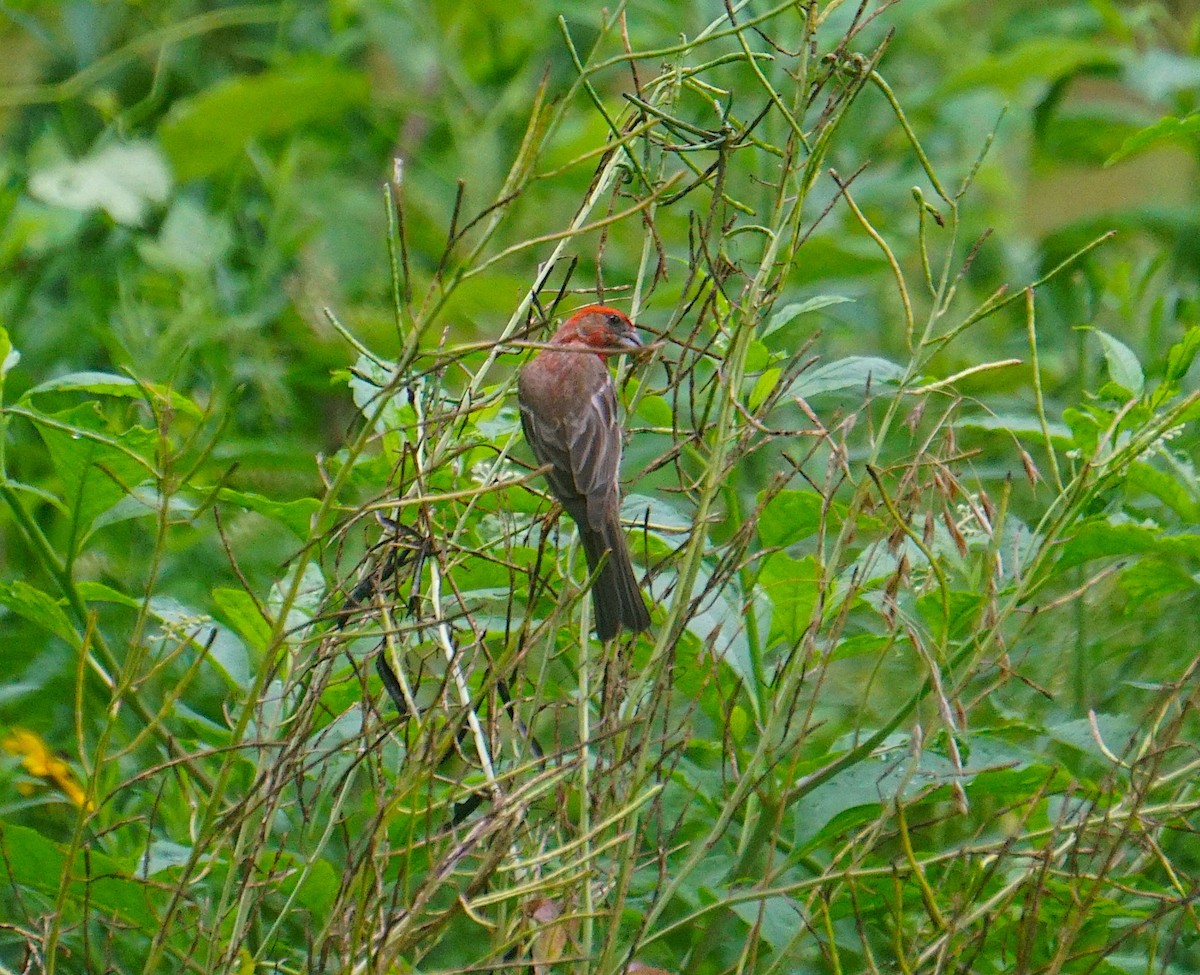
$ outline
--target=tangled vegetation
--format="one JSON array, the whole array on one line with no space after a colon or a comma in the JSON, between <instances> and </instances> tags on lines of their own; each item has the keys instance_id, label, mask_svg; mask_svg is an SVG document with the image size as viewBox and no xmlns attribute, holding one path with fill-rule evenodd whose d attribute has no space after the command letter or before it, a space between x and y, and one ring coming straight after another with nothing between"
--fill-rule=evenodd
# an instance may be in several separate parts
<instances>
[{"instance_id":1,"label":"tangled vegetation","mask_svg":"<svg viewBox=\"0 0 1200 975\"><path fill-rule=\"evenodd\" d=\"M0 294L3 704L0 781L0 971L245 972L1189 972L1200 966L1195 604L1200 553L1195 356L1200 347L1196 100L1200 92L1200 19L1148 3L999 4L985 12L951 0L583 4L528 0L521 4L273 3L216 7L178 0L152 15L137 5L28 3L10 18ZM626 429L624 527L652 609L652 630L603 644L592 637L583 554L521 439L514 373L571 308L599 299L631 315L650 350L617 366Z\"/></svg>"}]
</instances>

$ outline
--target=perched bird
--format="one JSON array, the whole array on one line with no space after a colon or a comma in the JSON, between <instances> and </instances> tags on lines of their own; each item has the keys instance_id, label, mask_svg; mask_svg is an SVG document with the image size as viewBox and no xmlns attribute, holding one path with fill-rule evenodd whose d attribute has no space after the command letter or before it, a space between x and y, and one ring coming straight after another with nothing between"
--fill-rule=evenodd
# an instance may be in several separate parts
<instances>
[{"instance_id":1,"label":"perched bird","mask_svg":"<svg viewBox=\"0 0 1200 975\"><path fill-rule=\"evenodd\" d=\"M524 433L539 463L551 465L547 477L551 491L577 524L589 571L596 576L592 589L597 634L603 641L615 637L622 628L636 632L648 629L650 618L632 567L619 518L619 471L622 446L615 390L605 357L639 349L642 345L631 321L619 311L600 305L591 305L574 312L550 340L550 348L541 350L518 374L518 397ZM598 576L595 569L607 554Z\"/></svg>"}]
</instances>

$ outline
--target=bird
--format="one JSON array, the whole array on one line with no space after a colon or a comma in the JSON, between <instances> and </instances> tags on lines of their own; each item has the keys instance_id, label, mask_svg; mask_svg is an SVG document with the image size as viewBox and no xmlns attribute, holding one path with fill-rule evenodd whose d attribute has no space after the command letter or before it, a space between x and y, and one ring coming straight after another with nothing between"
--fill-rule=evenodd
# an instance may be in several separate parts
<instances>
[{"instance_id":1,"label":"bird","mask_svg":"<svg viewBox=\"0 0 1200 975\"><path fill-rule=\"evenodd\" d=\"M607 357L644 348L631 319L618 310L599 304L579 308L561 326L547 344L518 373L518 400L524 436L540 465L549 465L546 477L552 494L576 523L592 582L596 634L603 642L615 638L622 629L637 633L650 627L650 616L634 572L619 517L620 488L618 483L622 444L615 389L608 367Z\"/></svg>"}]
</instances>

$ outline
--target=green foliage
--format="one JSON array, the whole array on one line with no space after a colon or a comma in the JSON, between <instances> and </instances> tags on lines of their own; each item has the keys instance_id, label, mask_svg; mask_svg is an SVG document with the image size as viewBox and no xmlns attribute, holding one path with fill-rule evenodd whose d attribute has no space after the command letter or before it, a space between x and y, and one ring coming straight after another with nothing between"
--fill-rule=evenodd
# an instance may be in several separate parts
<instances>
[{"instance_id":1,"label":"green foliage","mask_svg":"<svg viewBox=\"0 0 1200 975\"><path fill-rule=\"evenodd\" d=\"M814 4L406 4L125 4L20 4L7 23L0 210L0 668L0 966L5 970L434 972L491 969L690 972L1194 971L1198 966L1195 758L1200 479L1197 475L1200 215L1195 176L1200 23L1170 24L1154 2ZM512 395L515 369L566 311L596 297L629 311L652 344L646 357L616 366L627 425L623 519L655 618L650 633L604 646L591 637L583 557L530 462Z\"/></svg>"}]
</instances>

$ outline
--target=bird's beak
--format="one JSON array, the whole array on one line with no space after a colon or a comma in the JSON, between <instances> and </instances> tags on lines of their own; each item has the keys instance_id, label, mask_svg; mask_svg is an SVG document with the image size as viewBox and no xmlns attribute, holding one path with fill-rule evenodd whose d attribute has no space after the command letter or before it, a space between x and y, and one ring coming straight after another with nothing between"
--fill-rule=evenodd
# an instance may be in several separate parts
<instances>
[{"instance_id":1,"label":"bird's beak","mask_svg":"<svg viewBox=\"0 0 1200 975\"><path fill-rule=\"evenodd\" d=\"M616 347L623 351L636 351L640 350L644 347L642 342L636 331L632 326L627 329L622 331L620 335L616 336Z\"/></svg>"}]
</instances>

